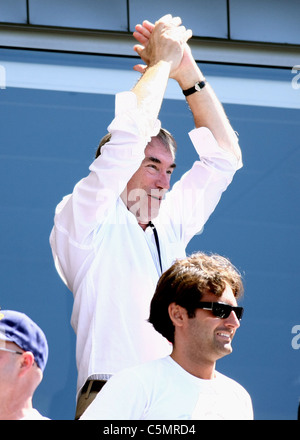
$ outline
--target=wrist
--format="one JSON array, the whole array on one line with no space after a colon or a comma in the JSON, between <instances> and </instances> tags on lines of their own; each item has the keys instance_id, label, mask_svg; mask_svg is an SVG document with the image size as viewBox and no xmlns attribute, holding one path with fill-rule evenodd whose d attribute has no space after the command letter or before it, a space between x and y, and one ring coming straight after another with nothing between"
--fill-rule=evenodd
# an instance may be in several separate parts
<instances>
[{"instance_id":1,"label":"wrist","mask_svg":"<svg viewBox=\"0 0 300 440\"><path fill-rule=\"evenodd\" d=\"M206 81L204 76L198 67L197 68L197 69L192 70L188 70L184 72L181 72L176 79L178 83L182 90L186 90L190 88L196 84L198 82Z\"/></svg>"},{"instance_id":2,"label":"wrist","mask_svg":"<svg viewBox=\"0 0 300 440\"><path fill-rule=\"evenodd\" d=\"M160 59L156 59L158 60L154 60L148 64L147 69L151 69L150 68L157 70L155 69L166 71L171 71L171 67L172 65L171 61Z\"/></svg>"},{"instance_id":3,"label":"wrist","mask_svg":"<svg viewBox=\"0 0 300 440\"><path fill-rule=\"evenodd\" d=\"M201 81L197 81L193 86L186 89L182 89L183 94L187 97L197 92L199 92L206 86L206 82L205 79Z\"/></svg>"},{"instance_id":4,"label":"wrist","mask_svg":"<svg viewBox=\"0 0 300 440\"><path fill-rule=\"evenodd\" d=\"M183 69L178 74L177 80L179 85L183 90L187 89L191 87L198 81L205 81L205 78L203 74L195 62L194 65L190 66L189 68Z\"/></svg>"}]
</instances>

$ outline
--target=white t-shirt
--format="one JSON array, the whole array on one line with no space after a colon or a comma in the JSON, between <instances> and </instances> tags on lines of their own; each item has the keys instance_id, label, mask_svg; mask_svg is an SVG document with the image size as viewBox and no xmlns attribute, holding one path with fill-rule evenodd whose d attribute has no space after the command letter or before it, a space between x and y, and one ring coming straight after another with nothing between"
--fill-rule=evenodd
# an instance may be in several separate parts
<instances>
[{"instance_id":1,"label":"white t-shirt","mask_svg":"<svg viewBox=\"0 0 300 440\"><path fill-rule=\"evenodd\" d=\"M89 175L76 184L72 194L65 197L57 207L50 242L55 263L60 276L74 295L74 302L71 323L77 335L76 356L78 372L77 392L93 374L111 375L122 369L168 355L171 350L170 344L148 323L149 307L157 282L161 273L156 245L152 229L148 227L144 233L133 214L129 212L119 196L134 173L139 167L144 157L144 150L150 138L158 133L161 124L157 120L154 127L148 127L137 109L136 96L131 92L124 92L116 96L116 117L108 128L112 135L110 143L103 146L101 154L91 165ZM235 172L241 165L232 154L221 149L210 131L206 128L192 130L190 137L201 158L173 187L163 200L158 218L153 221L158 231L163 271L170 267L174 260L185 256L185 248L192 237L199 232L219 201L222 193L230 183Z\"/></svg>"},{"instance_id":2,"label":"white t-shirt","mask_svg":"<svg viewBox=\"0 0 300 440\"><path fill-rule=\"evenodd\" d=\"M240 384L218 372L213 380L200 379L190 374L169 356L164 358L149 362L120 372L111 378L101 390L82 416L81 420L193 420L249 420L253 419L252 401L248 393Z\"/></svg>"},{"instance_id":3,"label":"white t-shirt","mask_svg":"<svg viewBox=\"0 0 300 440\"><path fill-rule=\"evenodd\" d=\"M50 419L46 417L41 415L36 409L32 408L31 410L27 412L25 417L24 417L19 420L50 420Z\"/></svg>"}]
</instances>

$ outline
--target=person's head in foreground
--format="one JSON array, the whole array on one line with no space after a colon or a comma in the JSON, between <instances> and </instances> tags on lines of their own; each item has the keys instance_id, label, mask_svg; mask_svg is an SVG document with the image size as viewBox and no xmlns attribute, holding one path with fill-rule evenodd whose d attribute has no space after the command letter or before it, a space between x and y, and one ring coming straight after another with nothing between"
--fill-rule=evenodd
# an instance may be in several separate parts
<instances>
[{"instance_id":1,"label":"person's head in foreground","mask_svg":"<svg viewBox=\"0 0 300 440\"><path fill-rule=\"evenodd\" d=\"M172 357L189 372L205 379L213 378L215 362L220 358L232 352L231 342L240 323L244 309L237 306L237 299L243 295L243 286L241 276L237 269L233 266L229 260L218 255L208 255L201 253L197 253L187 258L178 260L161 276L151 303L149 322L165 337L173 344L173 350Z\"/></svg>"},{"instance_id":2,"label":"person's head in foreground","mask_svg":"<svg viewBox=\"0 0 300 440\"><path fill-rule=\"evenodd\" d=\"M35 391L42 380L44 371L48 357L48 346L46 338L42 330L26 315L17 311L7 310L0 310L0 419L11 419L42 418L38 412L32 408L32 398Z\"/></svg>"}]
</instances>

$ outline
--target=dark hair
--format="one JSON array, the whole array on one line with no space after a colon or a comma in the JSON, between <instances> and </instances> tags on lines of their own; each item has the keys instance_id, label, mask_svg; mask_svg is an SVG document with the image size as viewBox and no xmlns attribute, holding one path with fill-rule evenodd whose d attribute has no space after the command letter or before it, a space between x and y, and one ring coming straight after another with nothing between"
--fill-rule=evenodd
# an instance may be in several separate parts
<instances>
[{"instance_id":1,"label":"dark hair","mask_svg":"<svg viewBox=\"0 0 300 440\"><path fill-rule=\"evenodd\" d=\"M167 130L163 128L161 128L158 134L152 138L157 138L161 140L161 141L165 146L166 148L170 148L174 155L174 158L177 150L177 145L175 140L171 133ZM110 141L111 137L111 133L107 133L101 140L99 144L95 154L95 158L97 158L101 153L101 149L103 145Z\"/></svg>"},{"instance_id":2,"label":"dark hair","mask_svg":"<svg viewBox=\"0 0 300 440\"><path fill-rule=\"evenodd\" d=\"M107 133L101 140L99 144L95 154L95 158L97 158L101 153L101 149L103 145L110 141L111 137L111 133Z\"/></svg>"},{"instance_id":3,"label":"dark hair","mask_svg":"<svg viewBox=\"0 0 300 440\"><path fill-rule=\"evenodd\" d=\"M194 317L198 302L205 293L211 293L219 297L221 296L226 287L226 283L230 286L236 298L240 298L243 293L243 285L241 275L238 271L227 258L215 254L209 255L202 253L195 253L189 257L178 260L160 277L150 307L150 312L149 321L154 327L154 328L171 342L174 343L174 327L169 315L168 308L171 303L175 303L185 308L190 318Z\"/></svg>"}]
</instances>

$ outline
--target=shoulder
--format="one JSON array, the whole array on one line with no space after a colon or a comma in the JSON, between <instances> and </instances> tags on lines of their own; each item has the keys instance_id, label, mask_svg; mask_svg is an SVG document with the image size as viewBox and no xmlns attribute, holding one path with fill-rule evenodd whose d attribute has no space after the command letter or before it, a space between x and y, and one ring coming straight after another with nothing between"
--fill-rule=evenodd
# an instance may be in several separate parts
<instances>
[{"instance_id":1,"label":"shoulder","mask_svg":"<svg viewBox=\"0 0 300 440\"><path fill-rule=\"evenodd\" d=\"M157 359L140 364L133 367L127 368L113 375L109 380L105 386L106 387L109 385L115 387L122 383L126 383L126 387L130 387L133 383L137 386L148 388L153 386L154 382L160 381L170 369L169 356Z\"/></svg>"},{"instance_id":2,"label":"shoulder","mask_svg":"<svg viewBox=\"0 0 300 440\"><path fill-rule=\"evenodd\" d=\"M239 383L235 380L219 372L215 372L217 373L217 379L222 386L225 387L233 393L237 394L242 395L245 397L250 398L250 396L247 390Z\"/></svg>"}]
</instances>

